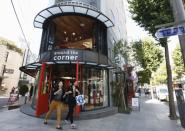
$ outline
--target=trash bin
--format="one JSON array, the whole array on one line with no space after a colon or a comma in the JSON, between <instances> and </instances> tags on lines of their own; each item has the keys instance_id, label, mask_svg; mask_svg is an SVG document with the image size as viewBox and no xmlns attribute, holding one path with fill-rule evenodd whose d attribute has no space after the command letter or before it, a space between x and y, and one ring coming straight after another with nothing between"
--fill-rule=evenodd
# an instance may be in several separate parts
<instances>
[{"instance_id":1,"label":"trash bin","mask_svg":"<svg viewBox=\"0 0 185 131\"><path fill-rule=\"evenodd\" d=\"M179 89L175 90L175 92L177 101L177 105L179 113L181 124L182 127L185 128L185 104L184 97L182 89Z\"/></svg>"}]
</instances>

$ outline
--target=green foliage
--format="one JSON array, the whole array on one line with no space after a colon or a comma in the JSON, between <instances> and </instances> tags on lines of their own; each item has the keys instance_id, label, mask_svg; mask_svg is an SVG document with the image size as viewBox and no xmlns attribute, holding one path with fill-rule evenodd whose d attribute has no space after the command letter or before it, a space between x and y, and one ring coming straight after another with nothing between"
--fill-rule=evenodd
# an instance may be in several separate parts
<instances>
[{"instance_id":1,"label":"green foliage","mask_svg":"<svg viewBox=\"0 0 185 131\"><path fill-rule=\"evenodd\" d=\"M176 73L177 77L177 79L179 79L185 74L185 70L183 62L183 60L181 50L179 45L178 48L177 46L173 53L172 57L174 62L174 72Z\"/></svg>"},{"instance_id":2,"label":"green foliage","mask_svg":"<svg viewBox=\"0 0 185 131\"><path fill-rule=\"evenodd\" d=\"M119 105L119 103L120 97L119 99L118 95L120 92L120 88L118 87L120 87L119 83L118 83L114 81L113 81L110 83L112 87L112 96L114 105L117 106Z\"/></svg>"},{"instance_id":3,"label":"green foliage","mask_svg":"<svg viewBox=\"0 0 185 131\"><path fill-rule=\"evenodd\" d=\"M158 25L172 22L174 21L173 16L172 10L169 2L171 2L168 0L129 0L130 8L130 12L132 13L132 17L140 26L145 28L145 30L149 31L155 38L155 33L157 29L155 29L155 26Z\"/></svg>"},{"instance_id":4,"label":"green foliage","mask_svg":"<svg viewBox=\"0 0 185 131\"><path fill-rule=\"evenodd\" d=\"M23 96L25 96L25 95L29 90L28 86L27 85L24 85L20 86L19 90L19 94Z\"/></svg>"},{"instance_id":5,"label":"green foliage","mask_svg":"<svg viewBox=\"0 0 185 131\"><path fill-rule=\"evenodd\" d=\"M112 94L113 102L114 106L117 106L118 108L118 112L123 113L130 113L131 110L127 107L126 106L124 98L125 98L124 95L124 91L123 93L124 88L122 84L124 83L123 81L121 82L112 81L110 84L111 84L112 90Z\"/></svg>"},{"instance_id":6,"label":"green foliage","mask_svg":"<svg viewBox=\"0 0 185 131\"><path fill-rule=\"evenodd\" d=\"M153 85L166 84L167 83L167 79L166 66L164 62L160 65L160 66L158 70L153 74L152 83Z\"/></svg>"},{"instance_id":7,"label":"green foliage","mask_svg":"<svg viewBox=\"0 0 185 131\"><path fill-rule=\"evenodd\" d=\"M150 84L150 82L151 72L147 70L145 70L137 72L138 78L138 83L141 83L139 84L144 85L144 83L146 83Z\"/></svg>"},{"instance_id":8,"label":"green foliage","mask_svg":"<svg viewBox=\"0 0 185 131\"><path fill-rule=\"evenodd\" d=\"M128 48L127 43L122 41L123 40L119 40L115 45L113 49L114 55L116 56L120 54L121 56L127 60L129 56L128 57L129 47Z\"/></svg>"},{"instance_id":9,"label":"green foliage","mask_svg":"<svg viewBox=\"0 0 185 131\"><path fill-rule=\"evenodd\" d=\"M139 72L139 79L141 83L149 83L149 81L151 77L152 72L157 70L157 69L160 65L160 64L164 59L163 60L163 55L162 51L153 41L149 40L144 40L146 41L141 41L133 42L133 47L134 55L136 59L143 69L143 71Z\"/></svg>"}]
</instances>

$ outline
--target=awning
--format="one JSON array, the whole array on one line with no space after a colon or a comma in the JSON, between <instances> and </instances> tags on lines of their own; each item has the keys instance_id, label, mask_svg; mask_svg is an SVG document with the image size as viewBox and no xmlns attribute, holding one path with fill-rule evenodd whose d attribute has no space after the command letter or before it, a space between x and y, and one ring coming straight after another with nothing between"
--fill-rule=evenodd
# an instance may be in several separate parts
<instances>
[{"instance_id":1,"label":"awning","mask_svg":"<svg viewBox=\"0 0 185 131\"><path fill-rule=\"evenodd\" d=\"M95 7L91 5L85 4L87 3L77 2L73 2L69 1L67 2L62 2L53 6L47 8L39 12L36 16L34 20L34 27L39 28L43 28L43 25L45 21L52 17L53 19L56 16L68 14L80 14L84 15L89 16L98 20L102 22L108 28L114 26L113 22L105 15Z\"/></svg>"},{"instance_id":2,"label":"awning","mask_svg":"<svg viewBox=\"0 0 185 131\"><path fill-rule=\"evenodd\" d=\"M35 63L31 63L27 65L20 67L19 69L23 72L33 77L35 77L37 73L38 70L42 64L39 62L33 62ZM89 65L96 66L109 69L114 69L116 68L115 65L110 65L100 64L93 62L79 62L79 64L84 64ZM65 61L61 62L43 62L46 63L47 65L54 64L75 64L78 62L74 62Z\"/></svg>"},{"instance_id":3,"label":"awning","mask_svg":"<svg viewBox=\"0 0 185 131\"><path fill-rule=\"evenodd\" d=\"M33 62L35 63L31 63L27 65L20 67L19 69L23 72L33 77L35 77L38 69L41 65L41 63L37 62Z\"/></svg>"}]
</instances>

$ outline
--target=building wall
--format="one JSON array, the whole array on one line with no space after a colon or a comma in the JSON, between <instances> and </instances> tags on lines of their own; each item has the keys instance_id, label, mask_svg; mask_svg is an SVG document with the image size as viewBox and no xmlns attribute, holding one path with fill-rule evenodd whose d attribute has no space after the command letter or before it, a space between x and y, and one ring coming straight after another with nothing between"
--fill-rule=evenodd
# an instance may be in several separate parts
<instances>
[{"instance_id":1,"label":"building wall","mask_svg":"<svg viewBox=\"0 0 185 131\"><path fill-rule=\"evenodd\" d=\"M109 27L107 32L108 56L110 60L114 61L114 54L112 50L114 47L116 42L118 42L120 40L127 41L126 21L125 8L124 3L125 5L125 0L101 0L101 6L100 10L113 21L114 25L114 26L110 28ZM110 82L114 80L115 78L114 74L114 70L109 70L109 93L111 94L112 92ZM110 97L110 105L112 105L112 97ZM121 65L123 64L125 63L121 63Z\"/></svg>"},{"instance_id":2,"label":"building wall","mask_svg":"<svg viewBox=\"0 0 185 131\"><path fill-rule=\"evenodd\" d=\"M0 45L0 76L2 76L3 72L3 67L5 64L5 59L7 47L3 45Z\"/></svg>"},{"instance_id":3,"label":"building wall","mask_svg":"<svg viewBox=\"0 0 185 131\"><path fill-rule=\"evenodd\" d=\"M17 87L18 85L20 74L19 66L20 67L21 67L23 58L23 55L19 53L12 50L10 50L4 45L0 45L0 72L3 72L3 66L4 64L6 68L5 69L3 77L2 83L7 89L5 93L7 94L4 94L8 96L10 91L13 86ZM8 53L7 61L6 62L7 51ZM2 74L1 75L2 77Z\"/></svg>"}]
</instances>

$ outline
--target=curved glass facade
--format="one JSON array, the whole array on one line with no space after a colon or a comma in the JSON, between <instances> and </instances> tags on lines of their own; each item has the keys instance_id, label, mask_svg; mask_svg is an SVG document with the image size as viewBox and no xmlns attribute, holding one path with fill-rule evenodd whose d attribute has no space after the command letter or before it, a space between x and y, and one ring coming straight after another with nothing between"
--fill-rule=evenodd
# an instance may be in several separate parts
<instances>
[{"instance_id":1,"label":"curved glass facade","mask_svg":"<svg viewBox=\"0 0 185 131\"><path fill-rule=\"evenodd\" d=\"M76 15L69 15L65 16L60 16L53 19L45 24L43 30L42 40L40 49L40 53L42 53L48 51L59 49L77 49L93 51L100 53L107 56L107 44L106 39L107 39L106 35L107 29L104 24L94 19L88 17Z\"/></svg>"}]
</instances>

